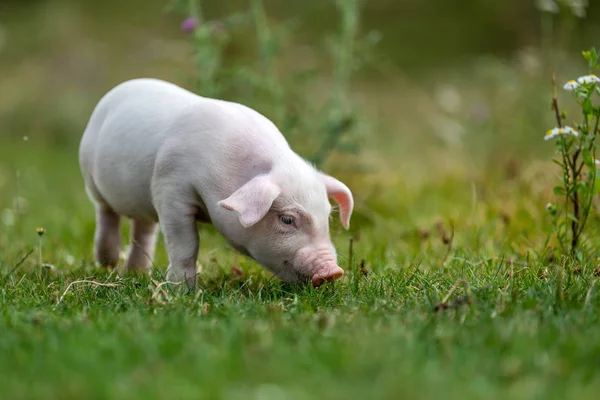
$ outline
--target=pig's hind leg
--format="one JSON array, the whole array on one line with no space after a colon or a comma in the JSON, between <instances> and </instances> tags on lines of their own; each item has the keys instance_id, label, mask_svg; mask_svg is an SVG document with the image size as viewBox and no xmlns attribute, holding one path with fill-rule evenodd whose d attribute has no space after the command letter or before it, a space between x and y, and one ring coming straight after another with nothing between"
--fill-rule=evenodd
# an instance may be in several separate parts
<instances>
[{"instance_id":1,"label":"pig's hind leg","mask_svg":"<svg viewBox=\"0 0 600 400\"><path fill-rule=\"evenodd\" d=\"M150 271L152 264L155 250L157 235L157 223L150 221L136 220L132 220L131 248L126 263L127 269L137 271Z\"/></svg>"},{"instance_id":2,"label":"pig's hind leg","mask_svg":"<svg viewBox=\"0 0 600 400\"><path fill-rule=\"evenodd\" d=\"M116 267L119 261L120 243L120 223L121 217L111 209L105 205L98 204L96 207L96 226L94 242L94 251L96 260L101 266Z\"/></svg>"}]
</instances>

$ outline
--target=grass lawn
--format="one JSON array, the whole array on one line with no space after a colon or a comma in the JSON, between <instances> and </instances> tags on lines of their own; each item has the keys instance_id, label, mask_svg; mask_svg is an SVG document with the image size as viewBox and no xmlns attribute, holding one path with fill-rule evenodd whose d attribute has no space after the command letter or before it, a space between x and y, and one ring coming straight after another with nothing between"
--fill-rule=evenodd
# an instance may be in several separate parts
<instances>
[{"instance_id":1,"label":"grass lawn","mask_svg":"<svg viewBox=\"0 0 600 400\"><path fill-rule=\"evenodd\" d=\"M277 282L255 264L233 253L210 227L202 227L200 263L204 269L198 293L186 293L174 286L160 286L167 261L160 239L154 280L95 269L92 261L93 209L83 190L74 146L59 147L32 139L25 142L0 139L0 393L1 399L102 398L218 398L237 399L496 398L501 399L596 398L600 387L600 296L596 287L595 260L565 264L536 253L548 232L549 220L545 214L543 197L535 193L537 176L524 170L512 181L492 176L472 180L459 176L426 179L418 185L390 184L386 191L355 189L359 201L351 232L343 232L335 219L333 235L346 275L343 280L317 289L288 287ZM435 227L435 216L453 216L454 238L448 223ZM37 227L43 227L41 261L54 267L40 267ZM381 217L371 217L361 207L366 203ZM352 261L348 254L350 235L354 235Z\"/></svg>"}]
</instances>

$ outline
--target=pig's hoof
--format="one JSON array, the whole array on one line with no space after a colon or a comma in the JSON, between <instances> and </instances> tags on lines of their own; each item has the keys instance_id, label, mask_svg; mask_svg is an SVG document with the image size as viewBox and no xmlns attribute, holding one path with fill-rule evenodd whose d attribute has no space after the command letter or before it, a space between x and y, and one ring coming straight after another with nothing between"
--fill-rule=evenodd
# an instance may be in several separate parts
<instances>
[{"instance_id":1,"label":"pig's hoof","mask_svg":"<svg viewBox=\"0 0 600 400\"><path fill-rule=\"evenodd\" d=\"M170 267L167 271L166 277L166 281L180 283L186 287L190 289L197 289L197 271L181 270L176 269Z\"/></svg>"}]
</instances>

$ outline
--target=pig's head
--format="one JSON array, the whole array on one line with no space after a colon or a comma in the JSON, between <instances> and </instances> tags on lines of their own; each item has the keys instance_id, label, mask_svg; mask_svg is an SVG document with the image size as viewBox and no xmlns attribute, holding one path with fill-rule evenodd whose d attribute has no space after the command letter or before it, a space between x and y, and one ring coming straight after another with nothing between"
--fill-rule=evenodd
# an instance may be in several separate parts
<instances>
[{"instance_id":1,"label":"pig's head","mask_svg":"<svg viewBox=\"0 0 600 400\"><path fill-rule=\"evenodd\" d=\"M315 287L326 281L332 281L342 276L344 272L337 264L336 251L330 239L329 221L332 208L328 198L335 200L339 206L341 223L348 230L353 207L353 196L347 186L338 180L311 167L294 173L279 173L275 171L253 178L227 198L219 202L220 206L236 214L242 227L238 242L250 256L285 282L296 283L311 281Z\"/></svg>"}]
</instances>

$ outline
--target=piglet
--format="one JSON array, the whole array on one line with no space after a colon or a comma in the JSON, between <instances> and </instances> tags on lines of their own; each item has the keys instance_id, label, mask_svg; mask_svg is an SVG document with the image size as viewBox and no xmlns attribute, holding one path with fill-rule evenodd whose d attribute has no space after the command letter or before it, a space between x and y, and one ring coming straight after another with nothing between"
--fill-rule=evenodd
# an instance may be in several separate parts
<instances>
[{"instance_id":1,"label":"piglet","mask_svg":"<svg viewBox=\"0 0 600 400\"><path fill-rule=\"evenodd\" d=\"M132 220L131 248L126 261L127 270L150 271L159 227L164 237L169 260L167 280L197 285L196 261L199 249L198 222L212 223L234 249L258 262L283 281L292 283L311 282L315 286L341 277L344 272L337 264L336 251L330 239L329 222L331 210L330 197L338 203L342 225L348 230L353 207L353 196L348 187L338 180L318 170L293 151L277 127L263 115L241 104L202 97L166 81L145 78L127 81L110 90L98 103L91 116L80 143L79 160L86 190L96 209L96 225L94 247L96 261L101 265L114 266L118 264L120 245L120 219L125 216Z\"/></svg>"}]
</instances>

